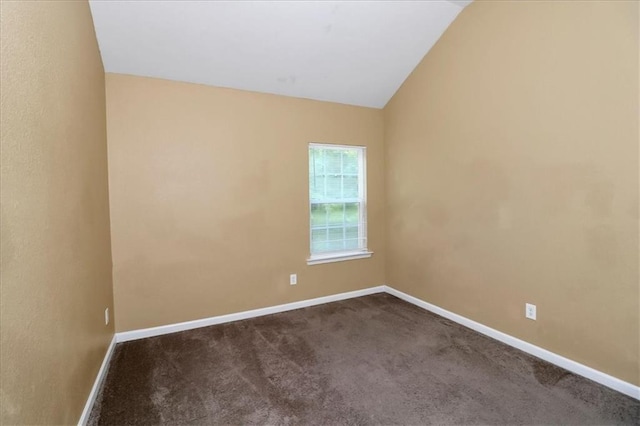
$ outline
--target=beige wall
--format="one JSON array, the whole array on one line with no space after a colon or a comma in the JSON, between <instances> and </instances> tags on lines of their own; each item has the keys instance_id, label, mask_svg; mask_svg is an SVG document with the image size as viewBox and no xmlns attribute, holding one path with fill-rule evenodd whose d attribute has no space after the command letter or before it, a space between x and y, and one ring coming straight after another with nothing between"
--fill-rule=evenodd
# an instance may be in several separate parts
<instances>
[{"instance_id":1,"label":"beige wall","mask_svg":"<svg viewBox=\"0 0 640 426\"><path fill-rule=\"evenodd\" d=\"M1 380L1 424L67 424L77 422L113 334L113 324L104 326L104 309L112 306L111 262L109 224L104 74L88 5L84 2L3 2L1 6L1 45L2 67L1 92Z\"/></svg>"},{"instance_id":2,"label":"beige wall","mask_svg":"<svg viewBox=\"0 0 640 426\"><path fill-rule=\"evenodd\" d=\"M465 9L385 108L385 129L388 232L388 284L452 311L635 384L639 384L638 202L638 50L638 2L475 2ZM524 318L524 302L537 303L538 321Z\"/></svg>"},{"instance_id":3,"label":"beige wall","mask_svg":"<svg viewBox=\"0 0 640 426\"><path fill-rule=\"evenodd\" d=\"M382 111L378 110L147 78L107 74L107 104L114 282L118 331L144 328L264 307L384 284L384 204ZM374 252L373 258L312 266L305 265L309 253L308 168L308 142L324 142L367 146L368 166L369 246ZM289 273L298 273L298 286L289 286Z\"/></svg>"},{"instance_id":4,"label":"beige wall","mask_svg":"<svg viewBox=\"0 0 640 426\"><path fill-rule=\"evenodd\" d=\"M118 330L123 331L195 319L359 289L386 283L442 307L639 385L638 192L638 3L474 2L459 17L383 111L122 75L106 75L115 292ZM103 323L103 309L110 306L113 314L106 157L104 75L86 2L2 2L1 179L1 423L76 423L114 330ZM368 146L369 230L372 259L308 266L307 143L313 141ZM523 318L524 302L538 304L538 321ZM298 273L299 285L289 287L288 274Z\"/></svg>"}]
</instances>

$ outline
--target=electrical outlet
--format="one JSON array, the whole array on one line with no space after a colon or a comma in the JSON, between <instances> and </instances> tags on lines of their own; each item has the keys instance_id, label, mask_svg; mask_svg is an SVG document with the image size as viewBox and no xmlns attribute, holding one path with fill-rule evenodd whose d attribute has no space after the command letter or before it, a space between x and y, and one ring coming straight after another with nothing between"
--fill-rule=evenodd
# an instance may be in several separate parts
<instances>
[{"instance_id":1,"label":"electrical outlet","mask_svg":"<svg viewBox=\"0 0 640 426\"><path fill-rule=\"evenodd\" d=\"M526 303L525 310L525 314L526 318L533 320L537 320L537 312L536 305Z\"/></svg>"},{"instance_id":2,"label":"electrical outlet","mask_svg":"<svg viewBox=\"0 0 640 426\"><path fill-rule=\"evenodd\" d=\"M297 274L290 274L290 285L297 285Z\"/></svg>"},{"instance_id":3,"label":"electrical outlet","mask_svg":"<svg viewBox=\"0 0 640 426\"><path fill-rule=\"evenodd\" d=\"M109 308L106 308L105 311L105 325L108 325L110 320L109 312Z\"/></svg>"}]
</instances>

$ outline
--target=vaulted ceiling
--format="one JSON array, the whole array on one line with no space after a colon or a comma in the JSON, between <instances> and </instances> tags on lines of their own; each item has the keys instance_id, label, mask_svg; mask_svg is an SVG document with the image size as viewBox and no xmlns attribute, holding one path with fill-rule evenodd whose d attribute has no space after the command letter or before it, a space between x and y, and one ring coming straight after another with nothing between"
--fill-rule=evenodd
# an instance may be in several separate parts
<instances>
[{"instance_id":1,"label":"vaulted ceiling","mask_svg":"<svg viewBox=\"0 0 640 426\"><path fill-rule=\"evenodd\" d=\"M105 71L189 82L378 108L383 107L469 1L288 1L107 1L92 0L90 4Z\"/></svg>"}]
</instances>

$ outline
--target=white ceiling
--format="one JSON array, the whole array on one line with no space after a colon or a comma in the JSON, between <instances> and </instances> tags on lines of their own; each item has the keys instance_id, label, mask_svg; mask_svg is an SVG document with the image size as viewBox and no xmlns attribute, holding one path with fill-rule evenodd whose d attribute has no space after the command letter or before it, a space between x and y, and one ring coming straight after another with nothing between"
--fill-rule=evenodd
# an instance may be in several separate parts
<instances>
[{"instance_id":1,"label":"white ceiling","mask_svg":"<svg viewBox=\"0 0 640 426\"><path fill-rule=\"evenodd\" d=\"M174 80L379 108L383 107L458 14L471 1L294 1L290 2L264 1L108 1L91 0L90 4L105 71Z\"/></svg>"}]
</instances>

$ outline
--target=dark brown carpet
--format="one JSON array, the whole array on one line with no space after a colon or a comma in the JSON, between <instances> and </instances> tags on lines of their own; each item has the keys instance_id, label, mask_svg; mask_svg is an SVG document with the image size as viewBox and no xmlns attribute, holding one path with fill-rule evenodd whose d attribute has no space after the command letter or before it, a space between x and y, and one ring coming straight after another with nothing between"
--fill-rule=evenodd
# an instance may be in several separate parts
<instances>
[{"instance_id":1,"label":"dark brown carpet","mask_svg":"<svg viewBox=\"0 0 640 426\"><path fill-rule=\"evenodd\" d=\"M120 344L116 348L105 383L91 414L89 425L211 424L407 424L639 424L640 402L514 349L386 294L378 294L274 315Z\"/></svg>"}]
</instances>

